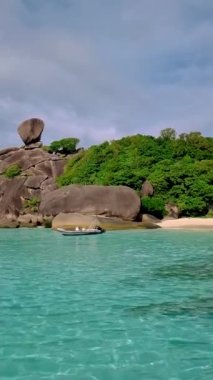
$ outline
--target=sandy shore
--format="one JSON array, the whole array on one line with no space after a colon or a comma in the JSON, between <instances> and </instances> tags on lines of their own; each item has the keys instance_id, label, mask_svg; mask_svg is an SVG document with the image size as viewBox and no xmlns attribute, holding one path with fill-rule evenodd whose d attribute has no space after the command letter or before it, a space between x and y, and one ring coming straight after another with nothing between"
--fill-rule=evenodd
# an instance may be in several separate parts
<instances>
[{"instance_id":1,"label":"sandy shore","mask_svg":"<svg viewBox=\"0 0 213 380\"><path fill-rule=\"evenodd\" d=\"M157 223L158 225L165 229L200 229L213 230L213 218L179 218L181 219L169 220L164 220L159 223Z\"/></svg>"}]
</instances>

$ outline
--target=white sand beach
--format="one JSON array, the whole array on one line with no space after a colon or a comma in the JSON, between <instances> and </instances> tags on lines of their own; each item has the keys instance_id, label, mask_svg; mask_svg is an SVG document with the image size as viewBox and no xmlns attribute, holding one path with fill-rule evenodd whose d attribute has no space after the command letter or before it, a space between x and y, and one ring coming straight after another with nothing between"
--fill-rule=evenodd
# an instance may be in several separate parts
<instances>
[{"instance_id":1,"label":"white sand beach","mask_svg":"<svg viewBox=\"0 0 213 380\"><path fill-rule=\"evenodd\" d=\"M213 230L213 218L179 218L181 219L165 220L164 220L159 223L157 223L158 225L165 229L200 229Z\"/></svg>"}]
</instances>

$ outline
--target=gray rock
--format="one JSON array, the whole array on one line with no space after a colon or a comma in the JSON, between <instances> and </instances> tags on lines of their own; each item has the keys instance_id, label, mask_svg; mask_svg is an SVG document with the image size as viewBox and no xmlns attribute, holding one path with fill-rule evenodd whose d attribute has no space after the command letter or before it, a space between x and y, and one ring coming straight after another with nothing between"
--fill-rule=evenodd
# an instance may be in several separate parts
<instances>
[{"instance_id":1,"label":"gray rock","mask_svg":"<svg viewBox=\"0 0 213 380\"><path fill-rule=\"evenodd\" d=\"M149 223L159 223L161 220L152 215L148 214L143 214L142 217L142 222Z\"/></svg>"},{"instance_id":2,"label":"gray rock","mask_svg":"<svg viewBox=\"0 0 213 380\"><path fill-rule=\"evenodd\" d=\"M48 161L44 161L36 165L35 168L36 169L47 176L49 179L49 177L53 177L53 174L52 163L49 159Z\"/></svg>"},{"instance_id":3,"label":"gray rock","mask_svg":"<svg viewBox=\"0 0 213 380\"><path fill-rule=\"evenodd\" d=\"M25 170L29 168L31 165L30 160L29 162L29 157L27 153L24 149L20 149L8 155L4 160L0 162L0 174L4 173L5 170L10 166L14 164L18 165L21 169Z\"/></svg>"},{"instance_id":4,"label":"gray rock","mask_svg":"<svg viewBox=\"0 0 213 380\"><path fill-rule=\"evenodd\" d=\"M29 176L26 181L25 184L26 187L36 189L40 189L42 182L44 182L48 177L45 175L38 175L36 176Z\"/></svg>"},{"instance_id":5,"label":"gray rock","mask_svg":"<svg viewBox=\"0 0 213 380\"><path fill-rule=\"evenodd\" d=\"M59 160L55 161L57 160L50 162L52 163L52 167L53 177L55 178L61 175L62 174L63 174L64 169L66 162L66 160L64 159L60 159L62 160Z\"/></svg>"},{"instance_id":6,"label":"gray rock","mask_svg":"<svg viewBox=\"0 0 213 380\"><path fill-rule=\"evenodd\" d=\"M50 178L46 179L43 183L42 181L41 188L41 189L43 193L46 192L52 191L57 189L57 186L54 179L53 178Z\"/></svg>"},{"instance_id":7,"label":"gray rock","mask_svg":"<svg viewBox=\"0 0 213 380\"><path fill-rule=\"evenodd\" d=\"M154 192L154 190L152 184L147 180L143 183L140 194L142 197L147 196L152 196Z\"/></svg>"},{"instance_id":8,"label":"gray rock","mask_svg":"<svg viewBox=\"0 0 213 380\"><path fill-rule=\"evenodd\" d=\"M7 180L4 184L5 188L1 198L0 205L0 215L12 214L13 215L19 215L20 212L22 208L22 203L24 198L28 198L29 194L26 187L24 186L25 178L19 178L14 178L11 180Z\"/></svg>"},{"instance_id":9,"label":"gray rock","mask_svg":"<svg viewBox=\"0 0 213 380\"><path fill-rule=\"evenodd\" d=\"M60 213L53 219L52 223L52 227L53 229L62 228L75 228L76 226L90 228L100 225L99 219L96 216L92 215L84 215L77 213Z\"/></svg>"},{"instance_id":10,"label":"gray rock","mask_svg":"<svg viewBox=\"0 0 213 380\"><path fill-rule=\"evenodd\" d=\"M8 216L1 216L0 214L0 228L15 228L19 227L19 224L17 220L11 220L13 219L6 217Z\"/></svg>"},{"instance_id":11,"label":"gray rock","mask_svg":"<svg viewBox=\"0 0 213 380\"><path fill-rule=\"evenodd\" d=\"M14 147L9 147L11 148L7 148L0 150L0 156L4 155L8 155L7 154L18 150L20 148Z\"/></svg>"},{"instance_id":12,"label":"gray rock","mask_svg":"<svg viewBox=\"0 0 213 380\"><path fill-rule=\"evenodd\" d=\"M30 150L38 148L41 148L43 144L41 143L43 142L38 142L36 143L24 146L25 151L26 150Z\"/></svg>"},{"instance_id":13,"label":"gray rock","mask_svg":"<svg viewBox=\"0 0 213 380\"><path fill-rule=\"evenodd\" d=\"M104 215L110 217L119 217L125 220L135 220L140 210L140 199L134 190L124 186L96 186L90 185L86 186L76 185L71 185L58 189L42 195L40 210L41 214L47 216L55 216L62 212L65 213L79 213L93 215Z\"/></svg>"},{"instance_id":14,"label":"gray rock","mask_svg":"<svg viewBox=\"0 0 213 380\"><path fill-rule=\"evenodd\" d=\"M42 225L43 221L43 217L41 215L37 214L26 214L24 215L20 215L17 220L18 224L19 222L20 227L35 227L41 225Z\"/></svg>"},{"instance_id":15,"label":"gray rock","mask_svg":"<svg viewBox=\"0 0 213 380\"><path fill-rule=\"evenodd\" d=\"M38 149L30 150L20 149L14 152L5 158L4 160L0 161L0 174L4 173L5 170L10 166L14 164L18 165L22 170L23 171L25 171L34 166L45 161L51 160L51 155L45 152L41 149L36 148Z\"/></svg>"},{"instance_id":16,"label":"gray rock","mask_svg":"<svg viewBox=\"0 0 213 380\"><path fill-rule=\"evenodd\" d=\"M165 207L167 213L167 217L176 219L179 218L180 211L178 207L178 206L173 203L167 203Z\"/></svg>"},{"instance_id":17,"label":"gray rock","mask_svg":"<svg viewBox=\"0 0 213 380\"><path fill-rule=\"evenodd\" d=\"M26 120L20 124L20 125L18 128L18 132L21 138L25 144L26 145L34 144L35 143L40 142L41 135L43 131L44 127L44 123L41 119L35 118L31 118L33 119Z\"/></svg>"},{"instance_id":18,"label":"gray rock","mask_svg":"<svg viewBox=\"0 0 213 380\"><path fill-rule=\"evenodd\" d=\"M27 189L29 193L29 198L35 197L39 199L40 201L41 197L41 190L39 189L27 188Z\"/></svg>"}]
</instances>

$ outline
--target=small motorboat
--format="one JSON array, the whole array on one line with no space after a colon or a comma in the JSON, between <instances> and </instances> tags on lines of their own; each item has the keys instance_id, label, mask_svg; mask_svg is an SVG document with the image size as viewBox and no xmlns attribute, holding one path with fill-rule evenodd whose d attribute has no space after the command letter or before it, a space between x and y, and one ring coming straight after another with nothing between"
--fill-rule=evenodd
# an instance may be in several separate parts
<instances>
[{"instance_id":1,"label":"small motorboat","mask_svg":"<svg viewBox=\"0 0 213 380\"><path fill-rule=\"evenodd\" d=\"M91 235L100 234L105 232L105 230L98 226L99 227L89 228L81 228L77 227L73 230L69 230L61 228L58 228L57 231L61 233L64 236L74 236Z\"/></svg>"}]
</instances>

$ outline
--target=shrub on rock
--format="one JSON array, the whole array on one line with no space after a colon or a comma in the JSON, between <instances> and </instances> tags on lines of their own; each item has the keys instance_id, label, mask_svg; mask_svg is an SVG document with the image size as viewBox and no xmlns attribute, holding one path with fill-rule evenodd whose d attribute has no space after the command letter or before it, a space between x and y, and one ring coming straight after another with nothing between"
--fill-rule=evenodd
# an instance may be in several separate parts
<instances>
[{"instance_id":1,"label":"shrub on rock","mask_svg":"<svg viewBox=\"0 0 213 380\"><path fill-rule=\"evenodd\" d=\"M21 170L22 171L19 165L15 164L10 165L5 171L4 174L7 178L13 178L21 174Z\"/></svg>"},{"instance_id":2,"label":"shrub on rock","mask_svg":"<svg viewBox=\"0 0 213 380\"><path fill-rule=\"evenodd\" d=\"M40 201L40 199L38 197L34 196L32 198L28 199L25 200L24 205L24 209L26 210L30 210L32 212L37 212L39 207Z\"/></svg>"},{"instance_id":3,"label":"shrub on rock","mask_svg":"<svg viewBox=\"0 0 213 380\"><path fill-rule=\"evenodd\" d=\"M165 204L163 200L159 197L155 197L143 197L142 202L142 212L146 214L150 214L160 219L165 215Z\"/></svg>"}]
</instances>

